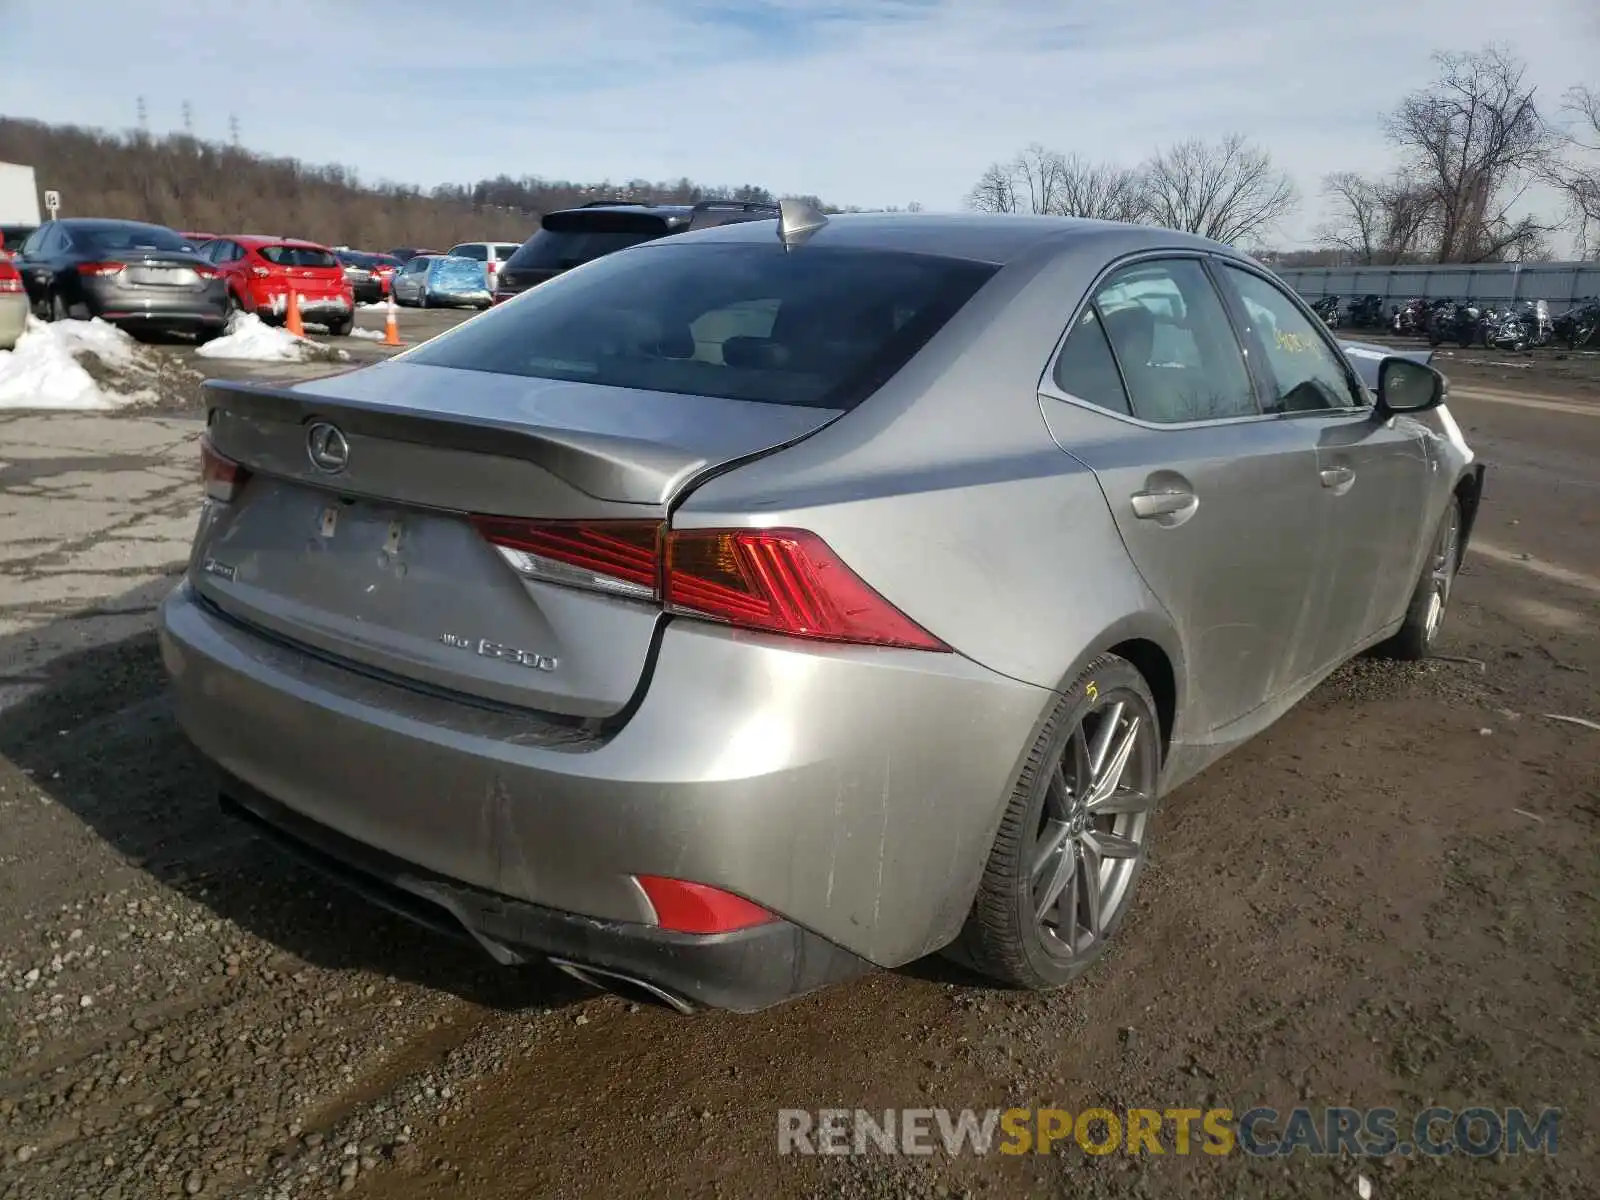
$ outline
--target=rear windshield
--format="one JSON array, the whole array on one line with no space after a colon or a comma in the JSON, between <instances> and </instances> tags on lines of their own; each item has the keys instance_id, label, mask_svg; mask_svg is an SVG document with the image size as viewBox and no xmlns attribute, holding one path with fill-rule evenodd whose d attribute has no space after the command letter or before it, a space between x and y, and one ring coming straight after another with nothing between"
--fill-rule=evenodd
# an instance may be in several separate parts
<instances>
[{"instance_id":1,"label":"rear windshield","mask_svg":"<svg viewBox=\"0 0 1600 1200\"><path fill-rule=\"evenodd\" d=\"M340 264L333 254L325 250L313 248L281 245L261 246L257 252L269 262L280 266L310 268L338 267Z\"/></svg>"},{"instance_id":2,"label":"rear windshield","mask_svg":"<svg viewBox=\"0 0 1600 1200\"><path fill-rule=\"evenodd\" d=\"M151 249L159 251L191 251L193 247L176 233L163 227L130 224L115 225L72 226L67 230L75 242L95 252L108 252Z\"/></svg>"},{"instance_id":3,"label":"rear windshield","mask_svg":"<svg viewBox=\"0 0 1600 1200\"><path fill-rule=\"evenodd\" d=\"M660 230L650 232L624 231L558 232L542 229L514 252L505 265L510 268L563 269L574 267L611 253L650 241L666 233L664 224Z\"/></svg>"},{"instance_id":4,"label":"rear windshield","mask_svg":"<svg viewBox=\"0 0 1600 1200\"><path fill-rule=\"evenodd\" d=\"M932 256L870 250L814 247L788 252L775 239L772 245L669 243L603 260L549 282L412 352L410 362L504 374L581 381L612 386L823 408L851 408L894 374L952 317L997 269L991 265Z\"/></svg>"}]
</instances>

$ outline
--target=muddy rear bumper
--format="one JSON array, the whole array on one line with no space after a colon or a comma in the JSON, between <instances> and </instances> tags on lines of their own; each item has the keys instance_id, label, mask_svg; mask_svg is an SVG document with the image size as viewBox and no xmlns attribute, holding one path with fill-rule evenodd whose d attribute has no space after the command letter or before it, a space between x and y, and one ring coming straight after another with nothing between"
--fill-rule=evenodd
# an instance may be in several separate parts
<instances>
[{"instance_id":1,"label":"muddy rear bumper","mask_svg":"<svg viewBox=\"0 0 1600 1200\"><path fill-rule=\"evenodd\" d=\"M868 972L872 964L784 920L722 934L692 936L642 924L598 920L517 900L445 878L342 835L299 814L235 778L224 776L221 788L222 807L320 873L377 904L435 932L477 943L502 965L551 959L604 973L615 991L630 994L614 977L640 981L683 1012L697 1007L753 1012Z\"/></svg>"}]
</instances>

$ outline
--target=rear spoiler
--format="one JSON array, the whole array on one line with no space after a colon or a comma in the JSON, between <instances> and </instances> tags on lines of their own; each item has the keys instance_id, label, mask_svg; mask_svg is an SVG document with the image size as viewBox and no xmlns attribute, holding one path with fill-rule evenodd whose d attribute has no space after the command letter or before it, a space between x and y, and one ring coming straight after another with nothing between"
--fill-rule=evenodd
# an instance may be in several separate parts
<instances>
[{"instance_id":1,"label":"rear spoiler","mask_svg":"<svg viewBox=\"0 0 1600 1200\"><path fill-rule=\"evenodd\" d=\"M309 385L284 386L217 379L202 384L208 426L225 456L235 437L270 450L273 461L257 461L257 469L291 477L308 475L304 436L282 437L283 427L308 427L319 420L334 423L344 435L524 461L539 466L593 497L620 503L664 503L682 482L708 464L680 448L641 439L504 421L459 413L448 414L298 390Z\"/></svg>"}]
</instances>

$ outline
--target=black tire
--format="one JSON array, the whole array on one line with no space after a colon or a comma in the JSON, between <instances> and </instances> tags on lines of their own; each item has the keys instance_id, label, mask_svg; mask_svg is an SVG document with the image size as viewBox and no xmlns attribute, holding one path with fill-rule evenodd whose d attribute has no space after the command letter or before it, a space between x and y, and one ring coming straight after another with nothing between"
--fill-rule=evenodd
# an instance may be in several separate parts
<instances>
[{"instance_id":1,"label":"black tire","mask_svg":"<svg viewBox=\"0 0 1600 1200\"><path fill-rule=\"evenodd\" d=\"M1376 649L1383 656L1404 661L1416 661L1431 657L1447 612L1449 600L1461 560L1461 534L1463 517L1460 497L1452 496L1441 519L1400 629ZM1434 597L1438 597L1438 609L1434 609Z\"/></svg>"},{"instance_id":2,"label":"black tire","mask_svg":"<svg viewBox=\"0 0 1600 1200\"><path fill-rule=\"evenodd\" d=\"M1060 698L1037 737L1008 803L965 926L945 955L1003 984L1036 990L1059 987L1082 974L1100 957L1125 918L1146 862L1150 826L1156 810L1162 739L1153 700L1144 678L1130 662L1110 654L1098 657ZM1088 750L1087 720L1107 720L1116 703L1128 710L1111 731L1112 736L1130 716L1138 717L1141 744L1128 759L1128 771L1138 770L1140 792L1146 799L1137 841L1140 851L1136 858L1105 857L1117 879L1118 901L1086 948L1069 951L1057 934L1047 933L1045 919L1036 909L1036 855L1048 824L1047 802L1061 784L1064 757L1074 753L1080 728L1086 729L1082 749ZM1078 885L1086 875L1072 874L1073 913L1080 913ZM1075 843L1068 841L1063 852L1071 852Z\"/></svg>"},{"instance_id":3,"label":"black tire","mask_svg":"<svg viewBox=\"0 0 1600 1200\"><path fill-rule=\"evenodd\" d=\"M65 299L59 291L52 291L48 298L48 320L52 322L66 321L70 319L70 309Z\"/></svg>"},{"instance_id":4,"label":"black tire","mask_svg":"<svg viewBox=\"0 0 1600 1200\"><path fill-rule=\"evenodd\" d=\"M331 323L327 326L329 334L336 337L346 337L350 335L354 325L354 318L353 314Z\"/></svg>"}]
</instances>

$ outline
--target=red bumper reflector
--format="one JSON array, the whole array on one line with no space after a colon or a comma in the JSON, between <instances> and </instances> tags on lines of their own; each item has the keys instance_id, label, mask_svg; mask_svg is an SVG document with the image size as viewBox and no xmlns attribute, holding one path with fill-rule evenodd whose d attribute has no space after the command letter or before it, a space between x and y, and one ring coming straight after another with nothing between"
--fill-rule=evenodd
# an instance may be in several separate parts
<instances>
[{"instance_id":1,"label":"red bumper reflector","mask_svg":"<svg viewBox=\"0 0 1600 1200\"><path fill-rule=\"evenodd\" d=\"M735 895L707 885L648 875L635 876L655 909L660 927L673 931L694 934L712 934L729 932L776 921L776 916L764 908Z\"/></svg>"}]
</instances>

